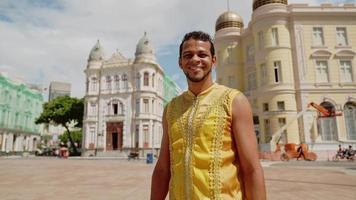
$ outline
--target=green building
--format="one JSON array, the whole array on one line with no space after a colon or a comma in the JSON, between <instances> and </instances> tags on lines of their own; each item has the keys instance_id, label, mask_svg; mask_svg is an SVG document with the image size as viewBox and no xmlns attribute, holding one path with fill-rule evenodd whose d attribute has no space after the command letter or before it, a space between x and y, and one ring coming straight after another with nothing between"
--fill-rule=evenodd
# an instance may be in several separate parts
<instances>
[{"instance_id":1,"label":"green building","mask_svg":"<svg viewBox=\"0 0 356 200\"><path fill-rule=\"evenodd\" d=\"M40 132L39 126L34 123L35 119L40 115L42 111L43 97L39 89L17 80L11 80L4 74L0 73L0 154L11 153L11 154L20 153L26 151L34 151L37 145L40 141Z\"/></svg>"},{"instance_id":2,"label":"green building","mask_svg":"<svg viewBox=\"0 0 356 200\"><path fill-rule=\"evenodd\" d=\"M164 108L168 102L173 98L177 96L181 93L181 90L175 82L169 76L165 75L164 76L164 87L163 100Z\"/></svg>"}]
</instances>

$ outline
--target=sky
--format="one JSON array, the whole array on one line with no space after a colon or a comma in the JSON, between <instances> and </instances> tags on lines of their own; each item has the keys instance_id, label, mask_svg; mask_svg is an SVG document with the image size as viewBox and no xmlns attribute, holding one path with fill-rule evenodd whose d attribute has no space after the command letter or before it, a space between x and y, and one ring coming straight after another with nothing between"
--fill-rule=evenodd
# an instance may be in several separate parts
<instances>
[{"instance_id":1,"label":"sky","mask_svg":"<svg viewBox=\"0 0 356 200\"><path fill-rule=\"evenodd\" d=\"M92 0L0 0L0 72L5 72L9 77L23 80L25 83L38 84L44 88L48 88L50 81L60 81L72 83L72 96L83 97L85 93L85 76L84 71L90 51L98 39L103 47L107 59L117 50L127 58L134 58L136 44L145 32L153 45L158 63L162 66L166 74L173 78L184 91L187 87L186 80L177 63L178 49L180 42L185 33L195 30L201 30L214 35L215 20L228 9L228 0L106 0L99 1ZM238 13L243 18L245 27L250 20L252 12L252 0L229 0L229 9ZM289 0L289 4L294 3L308 3L312 5L323 3L356 3L356 0ZM44 90L44 96L49 95Z\"/></svg>"}]
</instances>

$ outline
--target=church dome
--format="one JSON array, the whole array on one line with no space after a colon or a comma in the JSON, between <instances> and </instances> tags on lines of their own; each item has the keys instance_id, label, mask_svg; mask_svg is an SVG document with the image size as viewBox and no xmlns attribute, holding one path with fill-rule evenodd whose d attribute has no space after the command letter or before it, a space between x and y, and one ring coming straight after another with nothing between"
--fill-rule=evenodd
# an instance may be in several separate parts
<instances>
[{"instance_id":1,"label":"church dome","mask_svg":"<svg viewBox=\"0 0 356 200\"><path fill-rule=\"evenodd\" d=\"M100 44L99 40L98 40L94 47L92 49L89 55L89 59L87 60L92 61L100 61L104 59L104 53L103 49Z\"/></svg>"},{"instance_id":2,"label":"church dome","mask_svg":"<svg viewBox=\"0 0 356 200\"><path fill-rule=\"evenodd\" d=\"M144 54L154 54L154 51L148 38L146 33L145 31L144 35L139 41L136 47L136 51L135 56L136 56Z\"/></svg>"},{"instance_id":3,"label":"church dome","mask_svg":"<svg viewBox=\"0 0 356 200\"><path fill-rule=\"evenodd\" d=\"M243 28L243 20L241 16L236 13L231 11L226 11L228 12L225 12L219 16L216 22L215 31L217 31L221 29L233 27L234 28Z\"/></svg>"},{"instance_id":4,"label":"church dome","mask_svg":"<svg viewBox=\"0 0 356 200\"><path fill-rule=\"evenodd\" d=\"M254 0L253 3L253 11L260 7L264 5L271 4L275 3L288 5L288 0Z\"/></svg>"},{"instance_id":5,"label":"church dome","mask_svg":"<svg viewBox=\"0 0 356 200\"><path fill-rule=\"evenodd\" d=\"M135 58L135 63L156 63L156 59L154 53L153 46L152 48L151 43L147 36L146 32L145 31L144 35L139 41L136 47Z\"/></svg>"}]
</instances>

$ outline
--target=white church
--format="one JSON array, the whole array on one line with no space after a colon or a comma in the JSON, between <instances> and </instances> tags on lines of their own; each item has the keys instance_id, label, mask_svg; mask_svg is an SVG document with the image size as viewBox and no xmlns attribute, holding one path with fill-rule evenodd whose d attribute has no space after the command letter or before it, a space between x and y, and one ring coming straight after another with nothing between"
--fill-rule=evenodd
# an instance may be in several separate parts
<instances>
[{"instance_id":1,"label":"white church","mask_svg":"<svg viewBox=\"0 0 356 200\"><path fill-rule=\"evenodd\" d=\"M157 63L152 46L150 41L145 33L136 46L135 59L130 59L126 58L117 51L109 58L105 60L103 48L98 41L91 51L88 59L87 68L84 70L86 77L85 111L83 121L83 129L82 156L115 156L124 155L134 149L142 152L149 151L160 148L162 133L163 95L164 73L162 67Z\"/></svg>"}]
</instances>

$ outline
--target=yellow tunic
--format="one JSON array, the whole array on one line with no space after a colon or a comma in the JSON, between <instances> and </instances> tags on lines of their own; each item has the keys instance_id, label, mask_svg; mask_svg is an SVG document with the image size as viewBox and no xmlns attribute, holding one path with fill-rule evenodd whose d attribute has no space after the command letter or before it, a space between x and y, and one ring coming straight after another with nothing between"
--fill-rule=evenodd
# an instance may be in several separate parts
<instances>
[{"instance_id":1,"label":"yellow tunic","mask_svg":"<svg viewBox=\"0 0 356 200\"><path fill-rule=\"evenodd\" d=\"M211 87L196 96L192 92L188 91L175 98L168 104L166 116L167 116L169 140L171 164L171 171L170 188L169 192L171 200L178 199L190 200L221 199L223 200L232 199L242 200L242 194L238 178L239 166L235 154L237 153L231 132L232 118L232 100L240 92L214 83Z\"/></svg>"}]
</instances>

